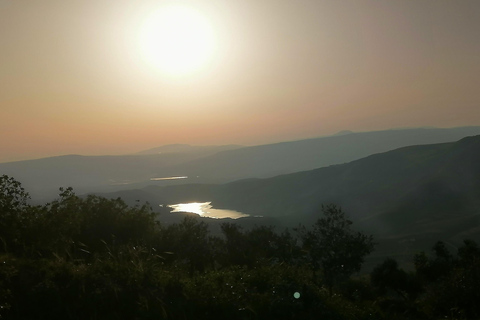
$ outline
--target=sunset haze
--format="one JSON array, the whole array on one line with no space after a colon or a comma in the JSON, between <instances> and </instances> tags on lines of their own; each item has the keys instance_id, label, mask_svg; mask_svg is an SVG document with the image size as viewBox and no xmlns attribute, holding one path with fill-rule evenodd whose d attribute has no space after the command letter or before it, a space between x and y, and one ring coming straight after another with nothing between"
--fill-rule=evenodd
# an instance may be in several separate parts
<instances>
[{"instance_id":1,"label":"sunset haze","mask_svg":"<svg viewBox=\"0 0 480 320\"><path fill-rule=\"evenodd\" d=\"M448 127L478 125L480 121L480 2L476 0L454 1L375 1L371 0L321 1L219 1L78 1L22 1L0 0L0 151L0 162L12 161L67 154L127 154L167 144L219 145L226 144L254 145L329 135L342 130L365 131L404 127ZM213 40L202 65L181 74L165 73L145 61L140 44L142 27L154 11L178 3L194 10L211 26Z\"/></svg>"}]
</instances>

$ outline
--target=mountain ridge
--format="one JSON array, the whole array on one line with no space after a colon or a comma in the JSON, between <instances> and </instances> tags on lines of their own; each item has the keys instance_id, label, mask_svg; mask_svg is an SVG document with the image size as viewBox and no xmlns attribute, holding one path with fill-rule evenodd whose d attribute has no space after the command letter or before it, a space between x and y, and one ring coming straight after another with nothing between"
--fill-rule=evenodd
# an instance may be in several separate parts
<instances>
[{"instance_id":1,"label":"mountain ridge","mask_svg":"<svg viewBox=\"0 0 480 320\"><path fill-rule=\"evenodd\" d=\"M253 215L276 217L312 216L316 214L322 204L333 202L339 204L351 213L353 219L364 227L379 233L388 233L393 230L397 233L409 228L414 228L417 223L428 220L434 221L433 216L455 217L453 212L466 216L480 214L480 167L480 135L463 139L457 142L407 147L369 156L349 163L329 166L304 172L287 174L271 178L241 180L221 185L199 184L158 187L152 186L142 189L148 193L154 195L159 203L171 204L162 201L184 202L195 201L199 202L211 201L214 207L236 210ZM378 223L384 220L394 221L375 227L372 223Z\"/></svg>"},{"instance_id":2,"label":"mountain ridge","mask_svg":"<svg viewBox=\"0 0 480 320\"><path fill-rule=\"evenodd\" d=\"M102 156L92 156L72 155L5 163L0 163L0 173L12 176L19 180L31 194L34 199L42 198L48 201L58 194L58 188L71 186L80 193L93 192L106 192L130 188L139 188L149 185L167 185L191 183L224 183L247 178L268 178L288 173L305 171L334 164L345 163L373 154L409 145L454 141L466 136L480 133L480 127L462 127L446 129L410 129L377 131L282 142L264 145L225 150L214 149L200 147L186 148L192 152L175 152L159 154L141 154ZM152 179L173 177L176 176L189 177L181 180L164 180L152 181Z\"/></svg>"}]
</instances>

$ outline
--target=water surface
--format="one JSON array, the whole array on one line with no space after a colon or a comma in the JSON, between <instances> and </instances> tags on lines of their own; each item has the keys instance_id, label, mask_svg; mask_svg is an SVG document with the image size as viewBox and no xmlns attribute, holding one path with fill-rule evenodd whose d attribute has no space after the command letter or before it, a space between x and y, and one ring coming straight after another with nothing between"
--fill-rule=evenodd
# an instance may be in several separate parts
<instances>
[{"instance_id":1,"label":"water surface","mask_svg":"<svg viewBox=\"0 0 480 320\"><path fill-rule=\"evenodd\" d=\"M204 203L196 202L191 203L182 203L170 205L167 206L173 209L172 213L173 212L186 212L198 214L199 216L219 219L226 218L236 219L249 216L249 215L237 211L224 209L215 209L211 206L211 202L202 202Z\"/></svg>"}]
</instances>

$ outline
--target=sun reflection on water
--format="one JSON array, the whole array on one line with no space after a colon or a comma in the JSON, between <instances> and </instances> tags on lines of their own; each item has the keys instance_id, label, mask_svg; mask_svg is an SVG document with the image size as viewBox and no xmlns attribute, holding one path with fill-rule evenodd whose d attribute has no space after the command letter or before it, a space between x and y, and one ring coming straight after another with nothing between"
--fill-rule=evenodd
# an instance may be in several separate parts
<instances>
[{"instance_id":1,"label":"sun reflection on water","mask_svg":"<svg viewBox=\"0 0 480 320\"><path fill-rule=\"evenodd\" d=\"M183 203L168 205L168 207L173 208L172 212L185 212L194 213L199 215L203 217L216 218L216 219L227 218L236 219L249 216L250 215L236 211L232 210L220 209L215 209L211 206L211 202L195 202L191 203Z\"/></svg>"}]
</instances>

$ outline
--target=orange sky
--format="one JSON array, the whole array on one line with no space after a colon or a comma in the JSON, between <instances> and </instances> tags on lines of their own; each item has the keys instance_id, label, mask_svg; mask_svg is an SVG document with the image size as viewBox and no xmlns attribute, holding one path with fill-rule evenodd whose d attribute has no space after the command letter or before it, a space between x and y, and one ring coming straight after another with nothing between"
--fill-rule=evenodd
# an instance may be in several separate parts
<instances>
[{"instance_id":1,"label":"orange sky","mask_svg":"<svg viewBox=\"0 0 480 320\"><path fill-rule=\"evenodd\" d=\"M364 131L402 127L429 126L448 127L480 124L480 0L449 1L445 0L401 1L348 0L343 1L235 0L176 1L195 8L210 22L217 39L215 58L201 71L185 77L171 77L156 70L142 60L138 42L140 26L152 11L173 1L81 0L55 0L33 1L0 0L0 162L64 154L113 154L130 153L170 143L208 144L257 144L321 136L343 130Z\"/></svg>"}]
</instances>

